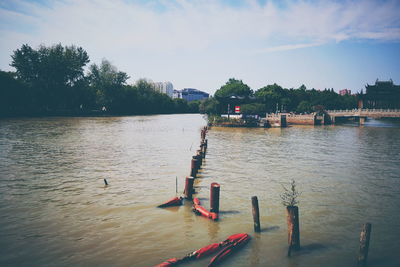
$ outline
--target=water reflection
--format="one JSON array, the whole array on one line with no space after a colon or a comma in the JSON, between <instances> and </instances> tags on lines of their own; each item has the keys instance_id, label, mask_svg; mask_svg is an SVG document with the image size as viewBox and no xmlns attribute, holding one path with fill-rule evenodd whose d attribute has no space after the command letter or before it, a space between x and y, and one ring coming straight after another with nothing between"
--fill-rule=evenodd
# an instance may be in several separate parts
<instances>
[{"instance_id":1,"label":"water reflection","mask_svg":"<svg viewBox=\"0 0 400 267\"><path fill-rule=\"evenodd\" d=\"M219 235L218 236L220 228L220 223L212 221L208 221L208 233L210 240L217 240Z\"/></svg>"}]
</instances>

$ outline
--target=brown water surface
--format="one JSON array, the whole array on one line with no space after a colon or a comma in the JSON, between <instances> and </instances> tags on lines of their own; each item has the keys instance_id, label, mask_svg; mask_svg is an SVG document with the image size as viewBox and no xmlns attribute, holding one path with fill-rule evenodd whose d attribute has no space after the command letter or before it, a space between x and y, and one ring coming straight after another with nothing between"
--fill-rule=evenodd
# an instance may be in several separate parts
<instances>
[{"instance_id":1,"label":"brown water surface","mask_svg":"<svg viewBox=\"0 0 400 267\"><path fill-rule=\"evenodd\" d=\"M181 257L190 252L213 242L220 242L233 233L248 232L254 237L246 247L226 261L224 266L354 266L357 258L359 233L363 222L372 222L369 266L400 266L397 254L400 250L398 239L400 235L400 124L378 122L359 127L351 126L290 127L283 129L244 129L212 128L208 134L208 154L199 178L195 183L197 192L205 207L209 208L209 187L212 181L221 184L220 222L213 222L193 214L189 203L181 207L159 209L154 207L175 195L175 178L178 177L179 195L183 188L184 177L189 174L191 157L199 145L201 127L206 124L201 115L162 115L128 117L5 119L0 121L0 266L151 266L171 257ZM285 210L281 203L282 183L287 183L294 178L302 194L300 198L300 221L302 250L287 258L287 235ZM250 197L254 195L258 196L260 208L262 232L258 234L253 233ZM206 266L210 258L188 265ZM103 178L108 180L110 186L104 187Z\"/></svg>"}]
</instances>

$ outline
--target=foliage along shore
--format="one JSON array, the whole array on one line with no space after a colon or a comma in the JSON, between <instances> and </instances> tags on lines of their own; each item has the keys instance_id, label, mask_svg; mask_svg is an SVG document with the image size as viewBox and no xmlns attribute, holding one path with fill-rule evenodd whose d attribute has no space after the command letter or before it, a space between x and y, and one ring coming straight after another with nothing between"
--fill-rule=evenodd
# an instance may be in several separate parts
<instances>
[{"instance_id":1,"label":"foliage along shore","mask_svg":"<svg viewBox=\"0 0 400 267\"><path fill-rule=\"evenodd\" d=\"M95 64L90 65L85 73L84 69L89 62L89 56L83 48L74 46L64 46L59 44L49 47L41 46L36 50L26 44L13 52L11 66L15 68L15 72L0 71L0 117L29 116L90 116L123 115L163 114L182 113L198 113L199 102L194 101L189 103L182 99L172 99L165 94L155 92L152 83L140 78L133 86L126 83L129 77L125 72L120 71L108 61L104 59L99 65Z\"/></svg>"},{"instance_id":2,"label":"foliage along shore","mask_svg":"<svg viewBox=\"0 0 400 267\"><path fill-rule=\"evenodd\" d=\"M168 114L179 113L204 113L217 116L228 112L228 106L231 113L235 105L240 105L242 113L263 116L267 113L280 111L285 112L306 113L326 109L351 109L357 107L357 95L340 96L332 88L321 91L313 89L308 89L303 85L296 89L292 88L288 89L275 84L266 86L254 91L246 84L239 80L232 78L219 88L213 97L200 101L188 102L182 99L172 99L165 94L155 92L152 83L140 78L135 84L127 84L129 77L127 73L120 71L108 61L104 59L98 64L87 65L90 61L87 53L82 47L55 45L48 47L42 45L35 49L26 44L12 53L10 66L15 67L15 72L0 71L0 117L29 116L97 116L120 115Z\"/></svg>"}]
</instances>

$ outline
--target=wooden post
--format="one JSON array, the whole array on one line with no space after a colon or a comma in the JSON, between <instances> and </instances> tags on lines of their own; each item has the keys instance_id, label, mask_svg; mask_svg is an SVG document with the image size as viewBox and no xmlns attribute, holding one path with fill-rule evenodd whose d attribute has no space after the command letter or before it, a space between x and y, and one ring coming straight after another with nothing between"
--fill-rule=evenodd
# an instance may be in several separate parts
<instances>
[{"instance_id":1,"label":"wooden post","mask_svg":"<svg viewBox=\"0 0 400 267\"><path fill-rule=\"evenodd\" d=\"M287 127L287 124L286 115L284 115L280 114L280 127Z\"/></svg>"},{"instance_id":2,"label":"wooden post","mask_svg":"<svg viewBox=\"0 0 400 267\"><path fill-rule=\"evenodd\" d=\"M286 207L287 211L287 215L288 235L288 243L289 245L288 256L290 256L292 248L296 250L300 249L300 237L299 220L299 216L298 207L296 206L288 206Z\"/></svg>"},{"instance_id":3,"label":"wooden post","mask_svg":"<svg viewBox=\"0 0 400 267\"><path fill-rule=\"evenodd\" d=\"M369 245L371 230L371 223L366 223L362 226L362 230L360 236L360 246L359 251L358 262L357 266L360 267L366 267L367 265L367 261L368 255Z\"/></svg>"},{"instance_id":4,"label":"wooden post","mask_svg":"<svg viewBox=\"0 0 400 267\"><path fill-rule=\"evenodd\" d=\"M191 172L190 176L192 177L196 177L197 173L197 159L193 157L191 161Z\"/></svg>"},{"instance_id":5,"label":"wooden post","mask_svg":"<svg viewBox=\"0 0 400 267\"><path fill-rule=\"evenodd\" d=\"M261 231L259 215L259 211L258 200L257 196L254 196L251 198L252 202L252 210L254 225L254 230L255 232L259 232Z\"/></svg>"},{"instance_id":6,"label":"wooden post","mask_svg":"<svg viewBox=\"0 0 400 267\"><path fill-rule=\"evenodd\" d=\"M188 176L190 177L186 177L185 185L185 189L184 191L186 199L191 200L192 200L193 189L194 177Z\"/></svg>"},{"instance_id":7,"label":"wooden post","mask_svg":"<svg viewBox=\"0 0 400 267\"><path fill-rule=\"evenodd\" d=\"M220 190L220 186L219 184L214 182L215 183L211 183L210 192L210 211L212 212L219 213L219 204Z\"/></svg>"},{"instance_id":8,"label":"wooden post","mask_svg":"<svg viewBox=\"0 0 400 267\"><path fill-rule=\"evenodd\" d=\"M201 161L203 160L201 159L205 158L203 156L203 152L202 147L200 144L200 148L201 149L197 150L197 154Z\"/></svg>"},{"instance_id":9,"label":"wooden post","mask_svg":"<svg viewBox=\"0 0 400 267\"><path fill-rule=\"evenodd\" d=\"M196 162L197 164L196 168L198 171L201 167L202 163L202 158L199 152L197 151L196 155L192 158L194 158L198 161Z\"/></svg>"},{"instance_id":10,"label":"wooden post","mask_svg":"<svg viewBox=\"0 0 400 267\"><path fill-rule=\"evenodd\" d=\"M203 140L200 145L201 153L203 160L205 157L205 141Z\"/></svg>"}]
</instances>

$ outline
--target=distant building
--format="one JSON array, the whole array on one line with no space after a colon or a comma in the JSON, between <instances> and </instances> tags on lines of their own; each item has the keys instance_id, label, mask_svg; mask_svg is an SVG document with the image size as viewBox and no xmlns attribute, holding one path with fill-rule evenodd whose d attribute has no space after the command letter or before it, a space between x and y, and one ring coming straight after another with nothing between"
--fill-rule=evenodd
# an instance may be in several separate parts
<instances>
[{"instance_id":1,"label":"distant building","mask_svg":"<svg viewBox=\"0 0 400 267\"><path fill-rule=\"evenodd\" d=\"M346 95L351 95L351 90L347 89L343 89L339 91L339 94L343 96Z\"/></svg>"},{"instance_id":2,"label":"distant building","mask_svg":"<svg viewBox=\"0 0 400 267\"><path fill-rule=\"evenodd\" d=\"M192 88L183 88L185 89L181 90L181 98L187 100L188 102L198 100L209 98L209 94L205 92Z\"/></svg>"},{"instance_id":3,"label":"distant building","mask_svg":"<svg viewBox=\"0 0 400 267\"><path fill-rule=\"evenodd\" d=\"M371 85L367 84L366 87L366 93L360 95L361 100L360 107L365 108L400 108L400 85L395 85L391 79L388 81L379 81L377 78L375 85Z\"/></svg>"},{"instance_id":4,"label":"distant building","mask_svg":"<svg viewBox=\"0 0 400 267\"><path fill-rule=\"evenodd\" d=\"M154 90L157 92L166 94L170 97L172 98L173 96L174 91L173 84L170 82L155 82L153 83L154 87Z\"/></svg>"},{"instance_id":5,"label":"distant building","mask_svg":"<svg viewBox=\"0 0 400 267\"><path fill-rule=\"evenodd\" d=\"M174 88L173 93L173 97L171 97L175 99L176 98L182 98L182 95L180 90L175 90Z\"/></svg>"}]
</instances>

